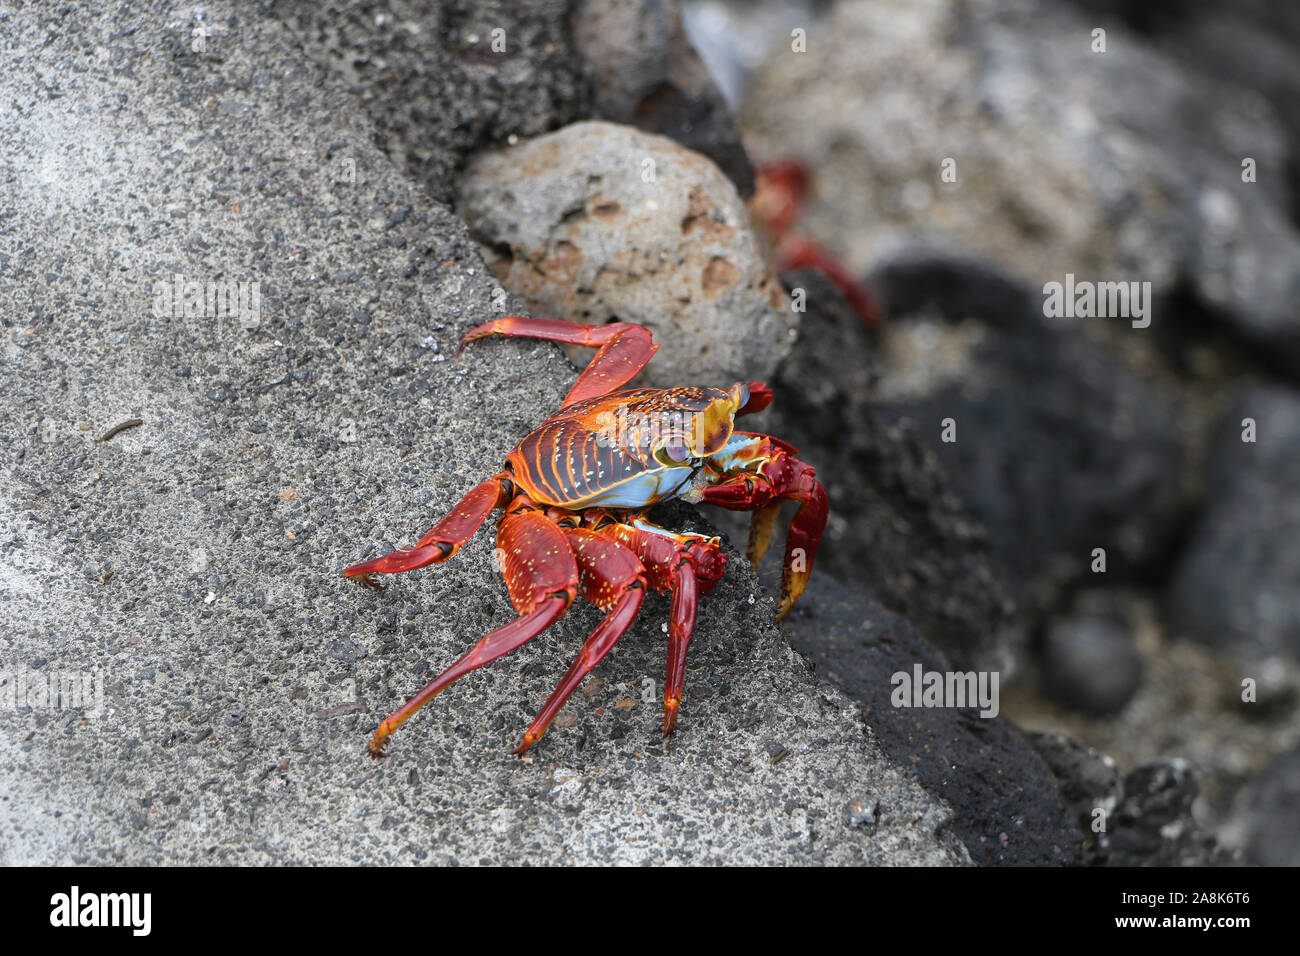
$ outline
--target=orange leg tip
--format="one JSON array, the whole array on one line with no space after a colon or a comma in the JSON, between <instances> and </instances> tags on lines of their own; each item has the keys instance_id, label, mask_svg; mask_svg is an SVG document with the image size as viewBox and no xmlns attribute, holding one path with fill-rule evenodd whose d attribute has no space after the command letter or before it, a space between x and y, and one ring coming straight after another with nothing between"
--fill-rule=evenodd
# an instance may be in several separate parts
<instances>
[{"instance_id":1,"label":"orange leg tip","mask_svg":"<svg viewBox=\"0 0 1300 956\"><path fill-rule=\"evenodd\" d=\"M803 589L801 586L798 593L786 593L782 595L778 607L778 611L775 617L775 621L781 621L791 610L798 600Z\"/></svg>"},{"instance_id":2,"label":"orange leg tip","mask_svg":"<svg viewBox=\"0 0 1300 956\"><path fill-rule=\"evenodd\" d=\"M390 727L390 721L387 719L379 725L367 746L367 751L372 758L379 759L384 759L387 755L383 748L395 727Z\"/></svg>"},{"instance_id":3,"label":"orange leg tip","mask_svg":"<svg viewBox=\"0 0 1300 956\"><path fill-rule=\"evenodd\" d=\"M675 698L669 698L665 700L665 711L663 723L663 737L667 738L674 732L680 704L679 700Z\"/></svg>"},{"instance_id":4,"label":"orange leg tip","mask_svg":"<svg viewBox=\"0 0 1300 956\"><path fill-rule=\"evenodd\" d=\"M386 587L376 582L370 574L366 573L351 574L346 569L344 573L349 580L353 581L362 586L381 592L386 590Z\"/></svg>"},{"instance_id":5,"label":"orange leg tip","mask_svg":"<svg viewBox=\"0 0 1300 956\"><path fill-rule=\"evenodd\" d=\"M778 609L774 619L779 622L789 613L798 597L787 591L782 592L778 605Z\"/></svg>"},{"instance_id":6,"label":"orange leg tip","mask_svg":"<svg viewBox=\"0 0 1300 956\"><path fill-rule=\"evenodd\" d=\"M459 343L454 358L458 359L465 348L470 342L493 335L501 328L502 322L501 318L482 323L464 334Z\"/></svg>"},{"instance_id":7,"label":"orange leg tip","mask_svg":"<svg viewBox=\"0 0 1300 956\"><path fill-rule=\"evenodd\" d=\"M529 748L538 740L540 735L534 735L532 731L526 732L523 739L519 745L512 750L512 754L518 757L522 757Z\"/></svg>"}]
</instances>

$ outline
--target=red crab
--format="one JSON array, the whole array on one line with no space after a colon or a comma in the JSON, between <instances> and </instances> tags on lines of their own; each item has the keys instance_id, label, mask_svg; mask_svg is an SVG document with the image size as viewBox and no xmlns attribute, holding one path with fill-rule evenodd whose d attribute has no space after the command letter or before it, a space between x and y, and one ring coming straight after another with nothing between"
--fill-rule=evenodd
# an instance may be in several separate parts
<instances>
[{"instance_id":1,"label":"red crab","mask_svg":"<svg viewBox=\"0 0 1300 956\"><path fill-rule=\"evenodd\" d=\"M883 319L880 305L870 288L857 280L839 260L819 244L794 228L804 212L804 200L809 191L811 176L805 166L797 160L783 159L760 165L756 170L756 189L749 205L773 247L774 271L781 273L795 269L808 268L821 272L843 293L865 326L870 329L878 329Z\"/></svg>"},{"instance_id":2,"label":"red crab","mask_svg":"<svg viewBox=\"0 0 1300 956\"><path fill-rule=\"evenodd\" d=\"M543 339L599 349L565 397L561 410L528 434L508 456L504 469L472 490L413 546L346 568L346 576L379 589L371 575L411 570L450 559L496 508L505 509L497 528L497 555L518 618L490 633L378 727L368 746L370 755L382 758L385 740L418 709L459 677L523 645L561 617L579 593L607 613L513 752L521 756L539 738L579 683L600 661L636 617L648 588L672 592L663 732L670 735L676 722L698 598L721 578L725 561L717 539L658 527L644 516L651 504L673 498L754 512L747 553L755 564L764 553L784 499L799 502L788 531L778 618L787 612L804 589L827 517L827 497L811 466L799 460L793 447L768 435L734 430L733 417L766 408L773 395L764 383L736 384L730 387L621 388L645 366L658 348L647 329L627 322L585 326L558 320L506 317L487 322L468 332L460 344L495 334Z\"/></svg>"}]
</instances>

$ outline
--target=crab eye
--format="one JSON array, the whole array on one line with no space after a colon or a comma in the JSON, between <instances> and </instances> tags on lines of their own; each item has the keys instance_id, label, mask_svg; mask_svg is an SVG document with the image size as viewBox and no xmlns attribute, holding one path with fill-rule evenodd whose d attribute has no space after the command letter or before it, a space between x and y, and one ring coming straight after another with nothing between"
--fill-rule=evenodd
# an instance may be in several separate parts
<instances>
[{"instance_id":1,"label":"crab eye","mask_svg":"<svg viewBox=\"0 0 1300 956\"><path fill-rule=\"evenodd\" d=\"M687 447L679 441L673 441L656 449L653 455L654 459L661 464L668 466L678 465L686 461L690 453Z\"/></svg>"}]
</instances>

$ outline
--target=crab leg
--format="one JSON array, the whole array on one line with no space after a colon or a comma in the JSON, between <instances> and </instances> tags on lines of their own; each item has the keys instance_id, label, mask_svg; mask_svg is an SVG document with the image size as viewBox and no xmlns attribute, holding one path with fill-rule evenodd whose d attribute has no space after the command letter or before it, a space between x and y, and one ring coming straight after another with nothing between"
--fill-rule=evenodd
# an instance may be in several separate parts
<instances>
[{"instance_id":1,"label":"crab leg","mask_svg":"<svg viewBox=\"0 0 1300 956\"><path fill-rule=\"evenodd\" d=\"M782 589L777 618L783 618L804 590L810 576L817 545L827 521L828 499L811 466L797 458L793 447L771 436L736 431L726 449L713 459L723 470L718 483L699 490L702 501L729 509L756 512L748 551L752 559L762 558L776 516L774 507L783 499L796 501L800 504L788 528L782 578Z\"/></svg>"},{"instance_id":2,"label":"crab leg","mask_svg":"<svg viewBox=\"0 0 1300 956\"><path fill-rule=\"evenodd\" d=\"M578 568L564 536L554 523L535 510L516 510L502 517L497 538L498 550L511 601L520 616L515 620L491 632L404 705L381 723L367 747L372 757L382 757L385 740L413 714L437 694L462 676L517 648L542 632L565 613L575 597L579 582Z\"/></svg>"},{"instance_id":3,"label":"crab leg","mask_svg":"<svg viewBox=\"0 0 1300 956\"><path fill-rule=\"evenodd\" d=\"M746 557L755 568L766 554L782 505L782 500L778 499L755 510L752 515L746 551Z\"/></svg>"},{"instance_id":4,"label":"crab leg","mask_svg":"<svg viewBox=\"0 0 1300 956\"><path fill-rule=\"evenodd\" d=\"M773 399L774 395L770 386L763 382L751 381L746 384L749 395L745 404L737 410L736 415L740 416L760 412L769 406Z\"/></svg>"},{"instance_id":5,"label":"crab leg","mask_svg":"<svg viewBox=\"0 0 1300 956\"><path fill-rule=\"evenodd\" d=\"M867 328L877 328L882 320L880 305L869 289L853 277L843 265L821 246L804 236L794 232L793 228L802 215L810 177L805 167L798 160L780 160L764 164L756 170L758 182L751 206L765 227L775 248L773 271L779 273L799 268L810 268L823 273L846 297Z\"/></svg>"},{"instance_id":6,"label":"crab leg","mask_svg":"<svg viewBox=\"0 0 1300 956\"><path fill-rule=\"evenodd\" d=\"M881 306L868 287L860 282L834 257L818 244L801 236L790 235L779 244L773 271L781 273L803 268L809 268L824 274L845 297L861 321L867 328L876 329L881 325L883 317Z\"/></svg>"},{"instance_id":7,"label":"crab leg","mask_svg":"<svg viewBox=\"0 0 1300 956\"><path fill-rule=\"evenodd\" d=\"M562 407L603 395L624 385L640 372L658 349L649 330L636 324L618 322L601 325L582 325L561 320L509 316L491 320L476 327L465 335L460 346L461 350L470 341L496 334L514 337L525 337L597 348L597 353L577 379L563 402Z\"/></svg>"},{"instance_id":8,"label":"crab leg","mask_svg":"<svg viewBox=\"0 0 1300 956\"><path fill-rule=\"evenodd\" d=\"M588 528L562 528L576 559L581 578L581 592L586 599L608 612L589 637L578 656L526 732L521 742L513 752L520 757L537 741L583 679L612 648L635 618L645 599L646 571L635 554L615 540Z\"/></svg>"},{"instance_id":9,"label":"crab leg","mask_svg":"<svg viewBox=\"0 0 1300 956\"><path fill-rule=\"evenodd\" d=\"M616 539L632 550L645 566L649 585L659 592L670 591L671 597L663 731L665 737L672 733L677 719L684 681L687 651L695 623L699 595L708 592L722 575L725 564L725 556L718 545L718 539L687 533L676 533L660 527L641 517L633 517L622 522L605 512L589 512L588 519L600 532Z\"/></svg>"},{"instance_id":10,"label":"crab leg","mask_svg":"<svg viewBox=\"0 0 1300 956\"><path fill-rule=\"evenodd\" d=\"M508 474L503 472L486 480L465 495L452 511L421 537L415 546L396 550L384 556L351 566L344 570L344 575L377 590L385 590L369 576L375 573L398 573L445 561L473 536L491 511L506 504L513 493L513 487Z\"/></svg>"}]
</instances>

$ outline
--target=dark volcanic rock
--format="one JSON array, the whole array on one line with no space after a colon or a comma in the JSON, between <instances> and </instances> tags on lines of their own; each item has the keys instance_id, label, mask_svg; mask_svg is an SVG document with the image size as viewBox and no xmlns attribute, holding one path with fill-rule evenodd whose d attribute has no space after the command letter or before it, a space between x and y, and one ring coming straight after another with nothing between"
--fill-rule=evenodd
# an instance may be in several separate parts
<instances>
[{"instance_id":1,"label":"dark volcanic rock","mask_svg":"<svg viewBox=\"0 0 1300 956\"><path fill-rule=\"evenodd\" d=\"M1071 707L1099 716L1116 713L1131 699L1142 679L1142 663L1135 639L1134 623L1121 596L1109 591L1093 591L1079 597L1072 612L1053 621L1048 628L1042 652L1042 662L1045 689L1050 696Z\"/></svg>"},{"instance_id":2,"label":"dark volcanic rock","mask_svg":"<svg viewBox=\"0 0 1300 956\"><path fill-rule=\"evenodd\" d=\"M1277 387L1253 387L1242 393L1225 414L1212 446L1210 471L1206 486L1204 512L1191 533L1165 602L1172 631L1230 652L1239 662L1256 664L1277 653L1300 659L1300 391ZM1242 441L1246 418L1254 421L1255 442Z\"/></svg>"},{"instance_id":3,"label":"dark volcanic rock","mask_svg":"<svg viewBox=\"0 0 1300 956\"><path fill-rule=\"evenodd\" d=\"M886 605L900 612L958 666L1015 672L1024 644L1007 591L992 560L982 527L961 506L933 455L927 452L911 428L875 404L874 382L879 373L876 349L868 332L840 294L819 272L797 271L782 276L789 289L805 291L807 308L801 320L800 337L773 380L776 400L751 426L790 441L815 468L831 499L831 519L817 557L820 566L848 585L870 587Z\"/></svg>"},{"instance_id":4,"label":"dark volcanic rock","mask_svg":"<svg viewBox=\"0 0 1300 956\"><path fill-rule=\"evenodd\" d=\"M1213 834L1202 831L1192 815L1192 807L1199 789L1196 773L1188 762L1177 757L1139 766L1124 777L1123 796L1114 815L1104 862L1112 865L1183 866L1216 864L1227 861Z\"/></svg>"},{"instance_id":5,"label":"dark volcanic rock","mask_svg":"<svg viewBox=\"0 0 1300 956\"><path fill-rule=\"evenodd\" d=\"M912 768L917 782L954 808L954 827L976 863L995 865L1071 864L1078 861L1082 836L1066 812L1055 777L1018 728L1001 717L980 717L980 707L895 707L891 701L894 673L913 674L916 663L925 671L951 671L943 655L927 644L904 618L885 609L869 593L849 590L826 575L815 572L804 596L785 619L792 644L815 664L817 671L840 685L861 706L864 720L885 751Z\"/></svg>"},{"instance_id":6,"label":"dark volcanic rock","mask_svg":"<svg viewBox=\"0 0 1300 956\"><path fill-rule=\"evenodd\" d=\"M1093 865L1126 866L1193 866L1220 865L1232 862L1232 855L1222 849L1213 835L1204 831L1193 817L1192 806L1199 790L1196 775L1188 761L1177 759L1161 760L1141 765L1122 778L1112 760L1068 737L1057 734L1030 734L1032 745L1063 782L1063 792L1086 840L1084 862Z\"/></svg>"},{"instance_id":7,"label":"dark volcanic rock","mask_svg":"<svg viewBox=\"0 0 1300 956\"><path fill-rule=\"evenodd\" d=\"M1052 607L1064 586L1090 576L1096 548L1105 549L1107 581L1129 577L1145 562L1161 555L1179 510L1178 473L1181 454L1174 422L1160 392L1080 330L1043 317L1041 301L982 264L924 254L901 257L879 268L873 279L891 316L884 330L888 373L879 386L884 407L915 422L920 437L941 461L958 495L990 531L994 551L1035 611ZM944 441L945 420L952 420L956 441Z\"/></svg>"},{"instance_id":8,"label":"dark volcanic rock","mask_svg":"<svg viewBox=\"0 0 1300 956\"><path fill-rule=\"evenodd\" d=\"M1236 825L1240 830L1246 856L1251 863L1264 866L1300 866L1300 814L1296 811L1300 803L1300 747L1280 755L1260 774L1245 785L1237 799Z\"/></svg>"}]
</instances>

